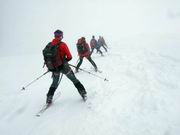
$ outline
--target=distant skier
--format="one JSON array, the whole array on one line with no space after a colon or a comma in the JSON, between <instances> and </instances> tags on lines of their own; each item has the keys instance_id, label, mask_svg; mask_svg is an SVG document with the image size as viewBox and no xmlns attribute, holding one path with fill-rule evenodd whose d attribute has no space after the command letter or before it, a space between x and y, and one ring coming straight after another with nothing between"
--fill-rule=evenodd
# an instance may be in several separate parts
<instances>
[{"instance_id":1,"label":"distant skier","mask_svg":"<svg viewBox=\"0 0 180 135\"><path fill-rule=\"evenodd\" d=\"M88 44L86 42L85 37L83 37L79 39L78 40L77 44L76 44L79 57L79 61L76 67L75 73L76 72L78 72L78 70L81 65L83 61L83 58L86 57L93 66L95 70L96 71L97 71L97 67L94 61L92 60L91 55L90 49Z\"/></svg>"},{"instance_id":2,"label":"distant skier","mask_svg":"<svg viewBox=\"0 0 180 135\"><path fill-rule=\"evenodd\" d=\"M98 42L99 43L97 43L100 49L100 46L101 48L102 46L107 53L107 49L106 46L107 46L105 42L104 38L103 38L100 36L99 35Z\"/></svg>"},{"instance_id":3,"label":"distant skier","mask_svg":"<svg viewBox=\"0 0 180 135\"><path fill-rule=\"evenodd\" d=\"M97 44L97 40L96 40L94 35L93 35L91 40L90 41L91 52L91 56L93 52L95 48L96 50Z\"/></svg>"},{"instance_id":4,"label":"distant skier","mask_svg":"<svg viewBox=\"0 0 180 135\"><path fill-rule=\"evenodd\" d=\"M101 50L100 49L100 44L98 44L97 40L96 40L94 35L93 34L91 41L90 39L91 52L91 56L95 48L96 49L98 54L98 51L101 55L102 57L103 55L103 54Z\"/></svg>"},{"instance_id":5,"label":"distant skier","mask_svg":"<svg viewBox=\"0 0 180 135\"><path fill-rule=\"evenodd\" d=\"M57 30L54 32L54 36L55 38L48 44L52 46L57 46L58 48L57 54L60 54L55 56L59 57L57 58L59 61L52 61L55 62L51 65L57 65L54 70L50 70L52 71L52 77L53 81L51 85L47 94L47 96L46 103L48 104L52 103L53 96L59 84L60 75L61 73L66 75L73 83L74 85L77 89L79 93L82 97L84 99L86 99L86 91L84 87L81 83L75 76L68 63L72 58L72 56L66 43L62 42L63 37L63 33L61 30ZM46 63L47 65L48 67L48 63ZM59 62L61 61L62 59L62 62ZM45 51L44 52L45 54Z\"/></svg>"},{"instance_id":6,"label":"distant skier","mask_svg":"<svg viewBox=\"0 0 180 135\"><path fill-rule=\"evenodd\" d=\"M108 47L102 35L101 38L103 44L107 49Z\"/></svg>"}]
</instances>

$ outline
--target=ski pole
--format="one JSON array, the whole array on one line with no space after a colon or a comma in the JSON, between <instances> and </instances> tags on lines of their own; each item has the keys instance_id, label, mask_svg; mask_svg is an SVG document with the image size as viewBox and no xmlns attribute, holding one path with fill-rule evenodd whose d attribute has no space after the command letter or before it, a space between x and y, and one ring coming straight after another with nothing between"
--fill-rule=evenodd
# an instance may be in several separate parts
<instances>
[{"instance_id":1,"label":"ski pole","mask_svg":"<svg viewBox=\"0 0 180 135\"><path fill-rule=\"evenodd\" d=\"M62 72L58 83L58 85L59 85L62 79L63 75L63 74Z\"/></svg>"},{"instance_id":2,"label":"ski pole","mask_svg":"<svg viewBox=\"0 0 180 135\"><path fill-rule=\"evenodd\" d=\"M36 81L49 72L50 71L47 71L40 76L25 86L23 86L21 90L24 90L29 86Z\"/></svg>"},{"instance_id":3,"label":"ski pole","mask_svg":"<svg viewBox=\"0 0 180 135\"><path fill-rule=\"evenodd\" d=\"M83 69L79 68L79 70L83 71L97 77L104 80L105 81L110 81L107 79L102 77L92 73ZM71 66L75 68L77 68L77 67L71 64L68 64Z\"/></svg>"},{"instance_id":4,"label":"ski pole","mask_svg":"<svg viewBox=\"0 0 180 135\"><path fill-rule=\"evenodd\" d=\"M77 64L80 60L80 58L78 58L77 62L76 60L76 66Z\"/></svg>"}]
</instances>

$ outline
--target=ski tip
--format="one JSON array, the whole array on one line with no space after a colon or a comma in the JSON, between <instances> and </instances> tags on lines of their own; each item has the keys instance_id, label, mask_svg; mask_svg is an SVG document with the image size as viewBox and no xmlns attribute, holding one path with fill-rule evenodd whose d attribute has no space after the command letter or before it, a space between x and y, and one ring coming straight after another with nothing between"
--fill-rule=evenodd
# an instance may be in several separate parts
<instances>
[{"instance_id":1,"label":"ski tip","mask_svg":"<svg viewBox=\"0 0 180 135\"><path fill-rule=\"evenodd\" d=\"M37 117L40 117L40 114L36 114Z\"/></svg>"},{"instance_id":2,"label":"ski tip","mask_svg":"<svg viewBox=\"0 0 180 135\"><path fill-rule=\"evenodd\" d=\"M109 80L105 78L104 81L109 81Z\"/></svg>"},{"instance_id":3,"label":"ski tip","mask_svg":"<svg viewBox=\"0 0 180 135\"><path fill-rule=\"evenodd\" d=\"M98 73L102 73L102 71L101 70L97 70Z\"/></svg>"},{"instance_id":4,"label":"ski tip","mask_svg":"<svg viewBox=\"0 0 180 135\"><path fill-rule=\"evenodd\" d=\"M25 90L25 87L22 87L21 91Z\"/></svg>"}]
</instances>

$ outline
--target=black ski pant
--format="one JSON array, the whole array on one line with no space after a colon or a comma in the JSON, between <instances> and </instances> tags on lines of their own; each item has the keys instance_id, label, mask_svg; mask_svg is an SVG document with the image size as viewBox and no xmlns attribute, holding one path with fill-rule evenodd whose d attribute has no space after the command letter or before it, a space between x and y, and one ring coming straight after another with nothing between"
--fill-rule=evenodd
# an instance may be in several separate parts
<instances>
[{"instance_id":1,"label":"black ski pant","mask_svg":"<svg viewBox=\"0 0 180 135\"><path fill-rule=\"evenodd\" d=\"M74 85L77 89L80 95L86 94L86 91L84 87L81 83L76 77L70 67L68 63L65 63L63 67L58 71L56 71L52 72L52 78L53 80L51 85L47 94L47 96L53 96L55 92L58 87L60 79L60 74L63 74L67 76L67 78L71 80Z\"/></svg>"},{"instance_id":2,"label":"black ski pant","mask_svg":"<svg viewBox=\"0 0 180 135\"><path fill-rule=\"evenodd\" d=\"M97 65L95 63L92 59L91 56L87 56L89 57L86 57L93 66L95 69L96 70L97 69ZM78 71L78 70L81 65L83 61L83 58L85 57L79 57L79 62L76 67L76 71Z\"/></svg>"}]
</instances>

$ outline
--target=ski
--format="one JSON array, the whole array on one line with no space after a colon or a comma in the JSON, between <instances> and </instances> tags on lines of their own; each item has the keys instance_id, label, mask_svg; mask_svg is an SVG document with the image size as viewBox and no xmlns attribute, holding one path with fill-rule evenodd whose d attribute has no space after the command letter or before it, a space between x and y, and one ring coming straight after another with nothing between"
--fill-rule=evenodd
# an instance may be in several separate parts
<instances>
[{"instance_id":1,"label":"ski","mask_svg":"<svg viewBox=\"0 0 180 135\"><path fill-rule=\"evenodd\" d=\"M97 72L102 73L102 71L101 70L97 70Z\"/></svg>"},{"instance_id":2,"label":"ski","mask_svg":"<svg viewBox=\"0 0 180 135\"><path fill-rule=\"evenodd\" d=\"M44 105L43 106L36 114L37 117L39 117L50 107L53 103L53 101L54 103L61 94L61 92L58 92L53 99L52 103L51 104L47 104L47 103Z\"/></svg>"},{"instance_id":3,"label":"ski","mask_svg":"<svg viewBox=\"0 0 180 135\"><path fill-rule=\"evenodd\" d=\"M38 117L40 117L42 113L43 114L51 105L52 104L45 104L42 108L36 115Z\"/></svg>"}]
</instances>

